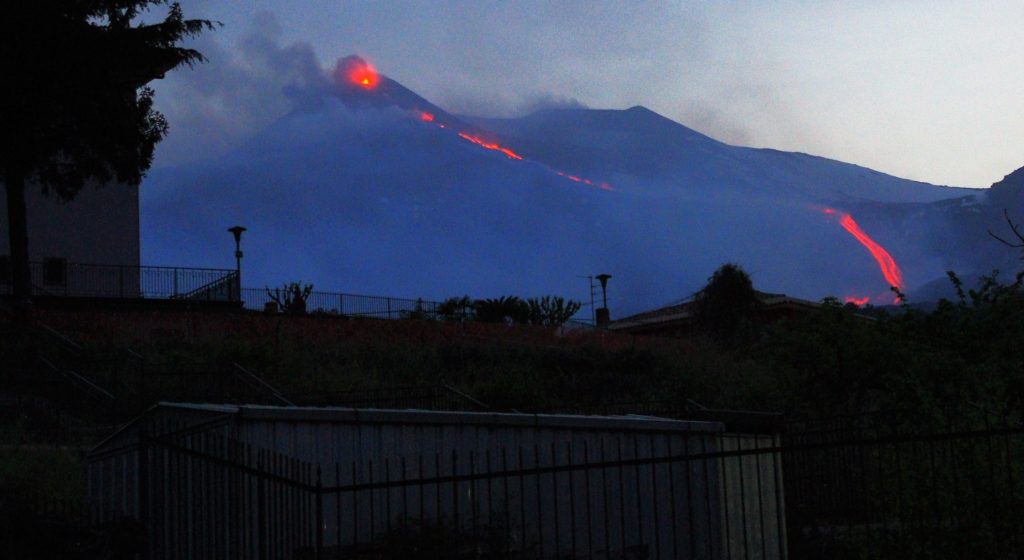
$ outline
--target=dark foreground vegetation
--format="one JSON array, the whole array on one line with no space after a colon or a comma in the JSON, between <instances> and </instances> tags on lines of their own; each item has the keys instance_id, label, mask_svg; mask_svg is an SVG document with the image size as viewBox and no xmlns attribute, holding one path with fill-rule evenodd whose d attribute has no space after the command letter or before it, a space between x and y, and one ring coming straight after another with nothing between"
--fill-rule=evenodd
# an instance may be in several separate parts
<instances>
[{"instance_id":1,"label":"dark foreground vegetation","mask_svg":"<svg viewBox=\"0 0 1024 560\"><path fill-rule=\"evenodd\" d=\"M959 297L924 310L907 304L881 309L861 309L827 299L818 310L771 322L758 320L755 303L741 301L752 288L738 269L721 271L727 282L712 281L698 296L693 324L688 335L677 337L635 336L606 330L482 322L461 317L382 320L244 312L34 311L34 323L52 334L42 338L19 335L10 322L0 345L3 387L26 388L25 373L40 356L55 361L72 345L75 371L113 390L147 380L150 397L177 400L176 388L196 383L233 363L257 375L293 403L343 404L360 392L393 393L395 387L447 386L469 397L473 409L503 411L642 412L683 409L693 403L712 408L781 411L799 431L786 440L787 511L791 543L810 548L791 551L791 557L952 557L978 547L980 530L992 544L1007 545L999 535L1014 534L993 511L1020 508L1020 433L1024 388L1024 275L1002 282L993 277L970 289L951 276ZM120 420L90 410L82 398L52 430L36 418L5 418L0 465L4 499L0 513L45 534L63 531L71 541L133 542L140 535L129 523L88 534L72 522L55 522L52 517L33 517L32 511L67 512L72 520L81 495L81 453ZM421 548L433 542L388 538L380 550ZM927 544L942 541L946 556ZM959 535L956 542L938 536Z\"/></svg>"},{"instance_id":2,"label":"dark foreground vegetation","mask_svg":"<svg viewBox=\"0 0 1024 560\"><path fill-rule=\"evenodd\" d=\"M645 337L591 329L572 329L421 319L382 321L319 316L169 312L37 312L37 320L74 339L95 357L95 367L110 371L113 357L126 348L145 359L153 369L185 369L234 362L254 371L285 394L301 395L444 383L470 395L495 409L550 410L579 408L597 404L692 400L716 408L780 411L799 418L909 409L928 410L973 406L1005 419L1019 419L1024 383L1024 294L1018 281L1003 285L991 278L975 289L961 291L964 297L924 312L909 306L863 310L827 299L819 311L764 324L739 316L727 321L717 318L710 329L696 323L691 336L676 338ZM25 351L8 345L7 351L19 356Z\"/></svg>"}]
</instances>

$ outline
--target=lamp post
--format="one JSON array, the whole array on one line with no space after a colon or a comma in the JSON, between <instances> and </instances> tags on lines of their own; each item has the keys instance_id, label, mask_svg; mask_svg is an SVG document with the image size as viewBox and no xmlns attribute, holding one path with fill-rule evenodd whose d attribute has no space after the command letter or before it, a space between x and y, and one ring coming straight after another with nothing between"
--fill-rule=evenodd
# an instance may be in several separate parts
<instances>
[{"instance_id":1,"label":"lamp post","mask_svg":"<svg viewBox=\"0 0 1024 560\"><path fill-rule=\"evenodd\" d=\"M596 314L598 326L606 326L610 321L610 313L607 304L607 282L613 276L603 273L595 277L600 283L602 291L602 295L603 307L597 310Z\"/></svg>"},{"instance_id":2,"label":"lamp post","mask_svg":"<svg viewBox=\"0 0 1024 560\"><path fill-rule=\"evenodd\" d=\"M241 296L240 291L241 286L240 273L241 261L243 254L240 248L240 242L242 233L246 231L245 227L236 225L226 230L233 235L236 247L235 253L236 263L236 278L237 294L239 301Z\"/></svg>"}]
</instances>

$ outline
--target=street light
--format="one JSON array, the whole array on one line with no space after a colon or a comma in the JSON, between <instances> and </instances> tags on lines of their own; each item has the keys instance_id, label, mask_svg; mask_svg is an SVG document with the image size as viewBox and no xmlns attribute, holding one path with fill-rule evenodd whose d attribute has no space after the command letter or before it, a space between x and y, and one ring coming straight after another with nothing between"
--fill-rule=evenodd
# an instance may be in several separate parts
<instances>
[{"instance_id":1,"label":"street light","mask_svg":"<svg viewBox=\"0 0 1024 560\"><path fill-rule=\"evenodd\" d=\"M610 322L610 314L607 303L607 282L612 276L604 273L596 276L595 278L600 282L602 290L602 295L603 307L597 310L596 314L598 327L606 325Z\"/></svg>"},{"instance_id":2,"label":"street light","mask_svg":"<svg viewBox=\"0 0 1024 560\"><path fill-rule=\"evenodd\" d=\"M235 255L236 261L236 274L237 292L240 300L240 289L241 287L240 272L241 261L243 254L240 248L240 242L242 233L246 231L245 227L237 225L226 230L233 235L236 247Z\"/></svg>"}]
</instances>

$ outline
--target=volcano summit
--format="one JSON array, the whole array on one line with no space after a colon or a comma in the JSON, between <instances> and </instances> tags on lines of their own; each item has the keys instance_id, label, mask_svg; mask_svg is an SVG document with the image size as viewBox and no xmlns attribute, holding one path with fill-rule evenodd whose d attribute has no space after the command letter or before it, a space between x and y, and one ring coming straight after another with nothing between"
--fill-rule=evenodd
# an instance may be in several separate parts
<instances>
[{"instance_id":1,"label":"volcano summit","mask_svg":"<svg viewBox=\"0 0 1024 560\"><path fill-rule=\"evenodd\" d=\"M317 102L303 104L223 157L197 164L154 170L142 190L142 241L145 261L223 265L223 227L238 222L248 226L245 284L262 286L300 278L328 290L441 298L468 293L477 296L560 294L588 300L587 285L578 277L605 271L616 276L609 303L620 314L680 299L696 291L722 262L736 262L748 269L758 287L812 300L831 295L888 304L890 282L874 251L836 218L846 216L902 271L902 280L911 290L957 266L907 227L907 215L927 216L931 207L970 197L967 191L901 179L854 165L808 155L727 145L639 106L623 110L551 109L508 120L450 114L356 57L340 59L326 86L306 95Z\"/></svg>"}]
</instances>

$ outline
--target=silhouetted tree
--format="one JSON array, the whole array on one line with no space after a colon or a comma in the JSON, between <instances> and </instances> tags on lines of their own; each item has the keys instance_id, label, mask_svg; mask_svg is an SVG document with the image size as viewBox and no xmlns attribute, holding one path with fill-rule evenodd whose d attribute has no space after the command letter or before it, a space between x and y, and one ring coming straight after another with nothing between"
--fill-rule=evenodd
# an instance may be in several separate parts
<instances>
[{"instance_id":1,"label":"silhouetted tree","mask_svg":"<svg viewBox=\"0 0 1024 560\"><path fill-rule=\"evenodd\" d=\"M463 322L473 319L473 300L468 296L450 297L437 306L436 313L442 320L452 322Z\"/></svg>"},{"instance_id":2,"label":"silhouetted tree","mask_svg":"<svg viewBox=\"0 0 1024 560\"><path fill-rule=\"evenodd\" d=\"M528 321L530 309L526 302L515 296L504 296L494 299L481 299L474 302L475 317L477 321L488 323L500 323L523 324Z\"/></svg>"},{"instance_id":3,"label":"silhouetted tree","mask_svg":"<svg viewBox=\"0 0 1024 560\"><path fill-rule=\"evenodd\" d=\"M73 199L87 181L138 184L152 161L154 148L167 132L167 120L153 109L153 91L144 85L178 66L204 60L198 51L180 47L180 40L214 27L208 20L185 20L177 3L170 3L161 21L151 24L142 23L143 12L168 3L164 0L37 0L5 3L0 20L0 61L4 83L0 113L0 175L6 190L13 293L25 305L31 293L25 196L26 185L34 185L65 200Z\"/></svg>"},{"instance_id":4,"label":"silhouetted tree","mask_svg":"<svg viewBox=\"0 0 1024 560\"><path fill-rule=\"evenodd\" d=\"M299 282L292 282L274 290L266 289L268 295L277 305L282 312L295 315L302 315L306 314L307 308L306 304L309 297L313 290L313 284L308 284L302 285L301 281Z\"/></svg>"},{"instance_id":5,"label":"silhouetted tree","mask_svg":"<svg viewBox=\"0 0 1024 560\"><path fill-rule=\"evenodd\" d=\"M1016 239L1016 241L1010 241L996 234L990 230L988 231L989 235L1007 246L1017 249L1022 249L1021 259L1024 260L1024 233L1021 232L1018 225L1012 221L1009 215L1008 210L1004 209L1004 218L1008 225L1011 232Z\"/></svg>"},{"instance_id":6,"label":"silhouetted tree","mask_svg":"<svg viewBox=\"0 0 1024 560\"><path fill-rule=\"evenodd\" d=\"M705 287L695 295L695 322L698 327L714 338L724 342L734 342L746 335L751 327L750 319L759 303L749 275L738 265L730 263L722 266L713 273Z\"/></svg>"},{"instance_id":7,"label":"silhouetted tree","mask_svg":"<svg viewBox=\"0 0 1024 560\"><path fill-rule=\"evenodd\" d=\"M570 319L581 308L582 303L571 300L566 300L559 296L544 296L540 298L531 298L527 300L529 311L529 320L530 324L557 327L562 325Z\"/></svg>"}]
</instances>

